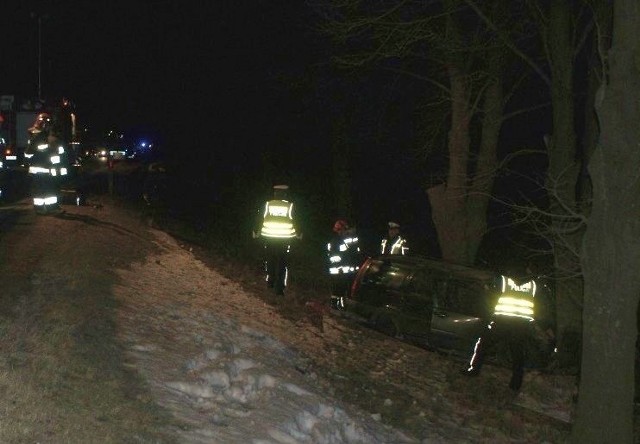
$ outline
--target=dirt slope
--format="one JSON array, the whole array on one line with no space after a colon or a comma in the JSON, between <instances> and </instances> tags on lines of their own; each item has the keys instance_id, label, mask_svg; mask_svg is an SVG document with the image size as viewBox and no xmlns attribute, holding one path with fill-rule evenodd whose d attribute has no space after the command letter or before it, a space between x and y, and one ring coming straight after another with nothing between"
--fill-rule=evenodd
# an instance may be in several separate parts
<instances>
[{"instance_id":1,"label":"dirt slope","mask_svg":"<svg viewBox=\"0 0 640 444\"><path fill-rule=\"evenodd\" d=\"M523 393L514 401L506 389L509 374L500 368L488 368L479 379L467 380L457 375L458 361L392 340L328 312L320 303L306 303L294 287L282 301L267 293L255 268L226 263L202 250L149 227L136 215L106 201L83 207L68 207L66 214L58 217L35 217L26 205L20 219L4 221L5 232L0 233L0 283L2 290L0 332L3 336L0 363L0 389L5 395L0 403L0 442L219 442L244 442L234 418L258 418L253 409L270 399L291 403L302 397L295 387L303 387L332 401L308 398L314 422L320 422L324 415L317 409L328 402L364 428L355 437L386 434L414 442L561 442L566 438L571 410L572 378L527 373ZM217 374L212 356L229 364L261 367L247 380L264 382L244 392L234 392L233 380L221 392L203 392L203 379L213 388L232 373ZM246 433L257 433L264 427L265 440L252 442L288 442L266 424L280 419L273 416L246 422ZM288 395L281 395L266 376L272 375L274 380L287 381ZM334 417L329 424L349 429ZM240 361L237 347L249 353ZM55 330L57 319L69 326ZM20 409L36 411L25 418ZM61 359L74 364L64 369ZM317 439L313 442L344 442ZM387 425L402 431L397 435Z\"/></svg>"}]
</instances>

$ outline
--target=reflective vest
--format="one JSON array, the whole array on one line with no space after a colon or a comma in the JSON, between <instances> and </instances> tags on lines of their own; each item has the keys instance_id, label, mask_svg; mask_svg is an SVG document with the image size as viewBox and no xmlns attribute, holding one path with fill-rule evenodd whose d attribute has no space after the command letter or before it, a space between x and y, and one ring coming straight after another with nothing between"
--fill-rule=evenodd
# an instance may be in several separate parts
<instances>
[{"instance_id":1,"label":"reflective vest","mask_svg":"<svg viewBox=\"0 0 640 444\"><path fill-rule=\"evenodd\" d=\"M55 178L58 180L68 173L66 165L65 149L61 144L56 148L50 144L42 142L36 145L36 151L30 160L29 173L35 175L34 180L38 180L38 178L49 177ZM42 207L59 203L59 198L55 189L44 189L33 196L33 204L37 207Z\"/></svg>"},{"instance_id":2,"label":"reflective vest","mask_svg":"<svg viewBox=\"0 0 640 444\"><path fill-rule=\"evenodd\" d=\"M343 238L339 238L327 244L327 251L329 262L329 275L346 274L352 274L358 271L360 263L360 250L357 237L353 236L348 236Z\"/></svg>"},{"instance_id":3,"label":"reflective vest","mask_svg":"<svg viewBox=\"0 0 640 444\"><path fill-rule=\"evenodd\" d=\"M29 169L29 174L43 174L55 177L68 175L68 172L66 164L65 151L64 147L60 145L56 148L54 148L47 143L42 143L37 145L37 150L31 159Z\"/></svg>"},{"instance_id":4,"label":"reflective vest","mask_svg":"<svg viewBox=\"0 0 640 444\"><path fill-rule=\"evenodd\" d=\"M262 225L260 233L262 237L278 239L289 239L296 237L296 231L294 226L292 213L293 207L293 203L283 200L271 200L266 202L264 212Z\"/></svg>"},{"instance_id":5,"label":"reflective vest","mask_svg":"<svg viewBox=\"0 0 640 444\"><path fill-rule=\"evenodd\" d=\"M402 238L400 235L395 238L390 240L386 238L382 239L381 244L381 254L398 254L405 255L409 249L406 245L406 239Z\"/></svg>"},{"instance_id":6,"label":"reflective vest","mask_svg":"<svg viewBox=\"0 0 640 444\"><path fill-rule=\"evenodd\" d=\"M501 278L502 282L501 291L502 292L495 307L494 314L498 316L503 316L517 318L521 318L530 321L534 321L535 295L537 286L534 280L529 281L518 285L513 279L503 275Z\"/></svg>"}]
</instances>

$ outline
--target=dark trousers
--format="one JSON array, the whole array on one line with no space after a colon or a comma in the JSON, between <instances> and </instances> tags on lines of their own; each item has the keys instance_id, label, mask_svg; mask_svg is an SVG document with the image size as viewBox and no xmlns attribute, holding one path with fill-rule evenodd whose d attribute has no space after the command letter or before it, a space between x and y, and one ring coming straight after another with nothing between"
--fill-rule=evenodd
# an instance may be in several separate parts
<instances>
[{"instance_id":1,"label":"dark trousers","mask_svg":"<svg viewBox=\"0 0 640 444\"><path fill-rule=\"evenodd\" d=\"M31 196L33 199L38 198L46 198L56 196L58 200L56 204L43 206L38 210L46 211L47 209L58 208L60 204L61 195L60 190L60 179L56 176L52 176L49 174L40 173L31 175Z\"/></svg>"},{"instance_id":2,"label":"dark trousers","mask_svg":"<svg viewBox=\"0 0 640 444\"><path fill-rule=\"evenodd\" d=\"M340 273L338 274L330 275L331 295L331 305L333 308L341 310L345 308L345 298L349 296L351 284L353 283L354 273Z\"/></svg>"},{"instance_id":3,"label":"dark trousers","mask_svg":"<svg viewBox=\"0 0 640 444\"><path fill-rule=\"evenodd\" d=\"M288 256L290 249L290 244L276 241L266 241L264 245L265 255L265 261L266 281L269 288L274 288L276 295L284 295L284 289L287 285L288 275Z\"/></svg>"},{"instance_id":4,"label":"dark trousers","mask_svg":"<svg viewBox=\"0 0 640 444\"><path fill-rule=\"evenodd\" d=\"M354 275L353 273L340 273L338 274L330 275L331 295L337 297L345 297L349 295L350 288L353 281Z\"/></svg>"},{"instance_id":5,"label":"dark trousers","mask_svg":"<svg viewBox=\"0 0 640 444\"><path fill-rule=\"evenodd\" d=\"M512 320L494 319L487 326L482 334L475 342L472 355L465 372L470 375L478 375L484 363L487 351L500 343L505 344L508 348L511 360L512 374L509 386L510 389L516 391L520 390L523 381L527 339L530 333L530 329L529 322L524 320Z\"/></svg>"}]
</instances>

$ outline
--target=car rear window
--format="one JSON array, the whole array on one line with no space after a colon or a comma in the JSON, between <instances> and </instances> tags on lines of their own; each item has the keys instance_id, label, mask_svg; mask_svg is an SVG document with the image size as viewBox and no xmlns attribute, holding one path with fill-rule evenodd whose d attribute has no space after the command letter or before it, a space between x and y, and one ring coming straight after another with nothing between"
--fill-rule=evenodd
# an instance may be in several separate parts
<instances>
[{"instance_id":1,"label":"car rear window","mask_svg":"<svg viewBox=\"0 0 640 444\"><path fill-rule=\"evenodd\" d=\"M395 263L389 261L373 260L369 266L365 275L362 280L363 284L382 286L393 289L399 289L403 284L409 271Z\"/></svg>"}]
</instances>

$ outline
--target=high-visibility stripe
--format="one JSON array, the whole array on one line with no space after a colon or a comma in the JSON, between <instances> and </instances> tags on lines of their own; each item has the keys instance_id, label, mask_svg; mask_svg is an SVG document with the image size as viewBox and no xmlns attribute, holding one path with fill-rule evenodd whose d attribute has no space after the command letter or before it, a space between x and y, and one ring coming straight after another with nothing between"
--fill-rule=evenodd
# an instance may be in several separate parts
<instances>
[{"instance_id":1,"label":"high-visibility stripe","mask_svg":"<svg viewBox=\"0 0 640 444\"><path fill-rule=\"evenodd\" d=\"M349 266L341 266L339 267L330 267L329 269L329 273L332 274L338 274L341 272L346 274L347 273L354 273L358 271L359 267Z\"/></svg>"},{"instance_id":2,"label":"high-visibility stripe","mask_svg":"<svg viewBox=\"0 0 640 444\"><path fill-rule=\"evenodd\" d=\"M29 173L32 174L50 174L50 172L48 168L39 167L35 166L29 166Z\"/></svg>"},{"instance_id":3,"label":"high-visibility stripe","mask_svg":"<svg viewBox=\"0 0 640 444\"><path fill-rule=\"evenodd\" d=\"M408 247L406 247L406 239L399 237L389 248L388 254L399 254L404 255L408 251ZM383 239L381 242L381 253L384 255L387 244L387 239Z\"/></svg>"},{"instance_id":4,"label":"high-visibility stripe","mask_svg":"<svg viewBox=\"0 0 640 444\"><path fill-rule=\"evenodd\" d=\"M291 238L295 236L295 230L292 223L278 222L265 222L261 230L261 234L266 237L283 238Z\"/></svg>"},{"instance_id":5,"label":"high-visibility stripe","mask_svg":"<svg viewBox=\"0 0 640 444\"><path fill-rule=\"evenodd\" d=\"M41 198L34 198L33 201L34 205L39 206L57 204L58 200L57 196L47 196L49 197Z\"/></svg>"},{"instance_id":6,"label":"high-visibility stripe","mask_svg":"<svg viewBox=\"0 0 640 444\"><path fill-rule=\"evenodd\" d=\"M534 304L532 301L521 298L510 296L501 296L495 308L495 314L498 315L517 317L533 320L534 310Z\"/></svg>"}]
</instances>

